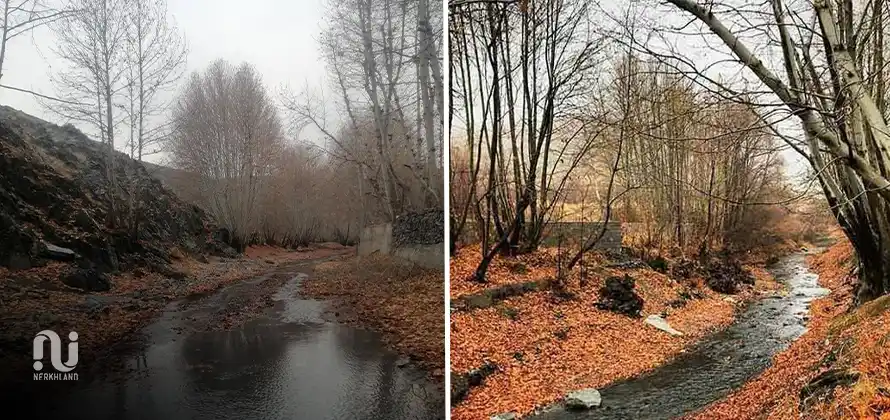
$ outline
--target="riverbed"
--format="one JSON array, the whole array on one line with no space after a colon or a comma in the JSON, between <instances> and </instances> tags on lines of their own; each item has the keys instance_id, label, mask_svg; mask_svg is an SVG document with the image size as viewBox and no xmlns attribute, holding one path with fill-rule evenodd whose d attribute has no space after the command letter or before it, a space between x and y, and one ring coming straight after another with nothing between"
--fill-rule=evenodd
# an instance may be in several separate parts
<instances>
[{"instance_id":1,"label":"riverbed","mask_svg":"<svg viewBox=\"0 0 890 420\"><path fill-rule=\"evenodd\" d=\"M579 419L645 419L650 420L671 419L700 409L726 396L769 366L774 355L786 348L806 331L809 304L813 300L824 295L829 291L818 286L818 276L808 271L806 261L807 253L797 253L782 258L767 269L775 278L786 285L786 293L765 297L749 304L739 314L735 323L728 328L704 339L670 362L643 375L615 383L601 389L602 403L601 407L582 412L566 410L562 405L556 405L528 418L556 420Z\"/></svg>"},{"instance_id":2,"label":"riverbed","mask_svg":"<svg viewBox=\"0 0 890 420\"><path fill-rule=\"evenodd\" d=\"M299 292L301 283L311 275L311 263L277 270L275 275L288 277L272 296L273 306L260 316L233 328L215 330L195 329L194 325L212 318L242 294L270 279L271 275L260 276L198 299L172 302L153 323L142 330L142 345L116 356L123 361L125 374L96 375L82 372L78 381L54 385L54 391L41 397L30 391L33 418L102 419L434 419L444 418L444 398L442 389L405 358L388 350L376 333L342 325L326 311L326 302L301 298Z\"/></svg>"}]
</instances>

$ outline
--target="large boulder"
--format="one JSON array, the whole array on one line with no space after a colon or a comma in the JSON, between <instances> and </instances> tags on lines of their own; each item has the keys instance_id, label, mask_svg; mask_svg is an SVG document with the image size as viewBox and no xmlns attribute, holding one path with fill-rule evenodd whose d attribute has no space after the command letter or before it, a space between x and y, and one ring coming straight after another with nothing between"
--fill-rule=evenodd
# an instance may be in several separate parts
<instances>
[{"instance_id":1,"label":"large boulder","mask_svg":"<svg viewBox=\"0 0 890 420\"><path fill-rule=\"evenodd\" d=\"M595 304L597 308L623 314L634 317L639 317L645 301L634 291L635 280L627 274L622 277L610 277L606 279L605 284L599 291L600 301Z\"/></svg>"},{"instance_id":2,"label":"large boulder","mask_svg":"<svg viewBox=\"0 0 890 420\"><path fill-rule=\"evenodd\" d=\"M68 286L88 291L98 292L110 290L111 286L110 278L105 274L100 272L93 268L78 268L70 271L62 276L61 281Z\"/></svg>"},{"instance_id":3,"label":"large boulder","mask_svg":"<svg viewBox=\"0 0 890 420\"><path fill-rule=\"evenodd\" d=\"M707 270L707 284L711 289L720 293L729 294L733 294L737 293L742 285L754 285L754 278L748 271L744 269L738 261L734 260L712 260L709 264Z\"/></svg>"}]
</instances>

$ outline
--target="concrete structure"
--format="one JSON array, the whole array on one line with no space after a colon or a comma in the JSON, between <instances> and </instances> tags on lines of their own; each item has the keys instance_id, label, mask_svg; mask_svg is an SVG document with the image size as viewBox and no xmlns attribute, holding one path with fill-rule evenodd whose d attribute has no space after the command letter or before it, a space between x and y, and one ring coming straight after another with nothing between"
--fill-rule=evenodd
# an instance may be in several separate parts
<instances>
[{"instance_id":1,"label":"concrete structure","mask_svg":"<svg viewBox=\"0 0 890 420\"><path fill-rule=\"evenodd\" d=\"M371 225L364 228L361 232L357 251L359 255L369 255L375 253L380 253L385 255L389 255L391 251L392 241L392 224L388 223Z\"/></svg>"},{"instance_id":2,"label":"concrete structure","mask_svg":"<svg viewBox=\"0 0 890 420\"><path fill-rule=\"evenodd\" d=\"M408 214L398 217L395 224L388 223L366 226L361 233L357 251L359 255L368 255L376 253L391 255L414 262L424 267L433 268L444 270L444 233L443 229L444 219L443 213L437 209L425 212Z\"/></svg>"},{"instance_id":3,"label":"concrete structure","mask_svg":"<svg viewBox=\"0 0 890 420\"><path fill-rule=\"evenodd\" d=\"M603 222L551 222L546 225L544 235L543 244L550 246L555 246L561 241L563 246L579 246L581 243L598 234L602 228ZM593 249L598 250L603 250L620 251L622 246L623 236L621 222L615 221L610 221L606 226L606 230L603 236Z\"/></svg>"}]
</instances>

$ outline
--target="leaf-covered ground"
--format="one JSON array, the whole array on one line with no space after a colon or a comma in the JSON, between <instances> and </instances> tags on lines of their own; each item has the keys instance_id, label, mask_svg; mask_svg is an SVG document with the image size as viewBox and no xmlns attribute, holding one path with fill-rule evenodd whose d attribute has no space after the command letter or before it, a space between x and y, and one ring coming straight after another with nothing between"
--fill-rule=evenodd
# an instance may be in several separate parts
<instances>
[{"instance_id":1,"label":"leaf-covered ground","mask_svg":"<svg viewBox=\"0 0 890 420\"><path fill-rule=\"evenodd\" d=\"M831 294L812 303L807 332L786 350L775 356L773 365L728 397L698 413L687 416L688 420L761 418L782 420L813 419L890 419L890 295L851 310L853 286L851 275L853 264L853 254L851 244L843 240L810 261L811 269L820 275L819 284L832 290ZM860 373L859 380L851 386L840 386L802 404L800 396L802 388L819 375L829 370L852 371Z\"/></svg>"},{"instance_id":2,"label":"leaf-covered ground","mask_svg":"<svg viewBox=\"0 0 890 420\"><path fill-rule=\"evenodd\" d=\"M568 301L556 301L549 291L536 291L507 299L490 308L453 313L451 317L451 371L460 373L479 367L485 361L495 362L502 370L487 378L483 385L472 389L467 399L452 410L452 418L457 420L486 419L495 414L510 411L525 414L537 407L552 403L571 390L586 387L599 387L620 379L637 375L663 364L697 339L732 322L738 303L779 286L764 270L750 267L756 278L755 287L729 298L704 287L701 279L678 281L649 269L626 270L597 269L594 262L582 288L577 269L568 280L568 287L577 297ZM478 249L464 249L451 259L451 297L474 293L496 285L548 278L555 274L556 252L549 249L516 258L499 257L491 267L488 284L471 283L468 279L479 260ZM685 334L681 337L672 337L632 318L596 309L597 293L607 276L626 274L635 278L637 291L645 301L642 316L667 313L668 323ZM685 305L675 309L667 304L681 298L681 292L698 292L702 297L686 300Z\"/></svg>"},{"instance_id":3,"label":"leaf-covered ground","mask_svg":"<svg viewBox=\"0 0 890 420\"><path fill-rule=\"evenodd\" d=\"M381 333L386 343L394 349L416 361L440 382L444 381L445 353L444 334L444 273L439 270L424 269L391 257L372 255L340 261L322 263L316 266L314 274L303 284L302 293L308 297L333 301L337 316L340 321L374 330Z\"/></svg>"},{"instance_id":4,"label":"leaf-covered ground","mask_svg":"<svg viewBox=\"0 0 890 420\"><path fill-rule=\"evenodd\" d=\"M81 364L87 366L111 352L115 345L127 342L133 334L152 320L158 312L172 300L186 297L199 298L220 288L269 271L279 265L302 260L310 260L354 252L351 248L323 244L297 252L268 247L248 249L245 256L234 259L221 259L212 257L204 262L182 257L182 253L174 251L170 254L181 258L172 263L172 271L164 274L139 269L114 275L111 280L112 288L106 292L85 292L68 287L61 282L60 276L69 268L67 264L51 263L45 266L22 271L9 271L0 267L0 321L5 326L0 332L0 370L10 374L3 379L28 378L24 373L31 369L32 359L31 341L37 332L44 329L77 331ZM257 293L220 313L220 317L207 323L208 327L227 328L242 322L263 309L266 301L262 293Z\"/></svg>"}]
</instances>

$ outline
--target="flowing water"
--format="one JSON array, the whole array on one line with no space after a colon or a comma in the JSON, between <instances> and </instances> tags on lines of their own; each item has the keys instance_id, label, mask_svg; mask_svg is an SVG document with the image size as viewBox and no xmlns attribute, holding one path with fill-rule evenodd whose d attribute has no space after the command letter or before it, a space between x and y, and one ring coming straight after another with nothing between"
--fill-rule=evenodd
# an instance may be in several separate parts
<instances>
[{"instance_id":1,"label":"flowing water","mask_svg":"<svg viewBox=\"0 0 890 420\"><path fill-rule=\"evenodd\" d=\"M263 277L221 291L198 302L181 301L169 305L159 319L145 329L146 346L124 358L130 373L116 378L82 378L78 382L57 383L67 388L49 398L32 395L32 418L98 419L370 419L444 419L444 397L441 389L426 379L426 374L385 348L376 333L343 326L324 316L324 302L300 299L298 291L309 270L286 273L290 278L274 296L275 306L263 316L234 329L223 331L189 331L188 323L219 311L246 289L267 279Z\"/></svg>"},{"instance_id":2,"label":"flowing water","mask_svg":"<svg viewBox=\"0 0 890 420\"><path fill-rule=\"evenodd\" d=\"M722 398L768 367L773 356L784 349L804 332L809 304L813 299L825 295L828 291L817 286L818 276L808 272L804 254L795 254L783 258L768 269L777 279L786 284L788 292L785 296L774 296L751 303L739 315L736 322L726 330L708 337L672 361L644 375L615 383L600 390L602 398L602 406L585 412L569 411L559 405L531 417L535 419L564 420L568 419L651 420L674 418L702 408Z\"/></svg>"}]
</instances>

